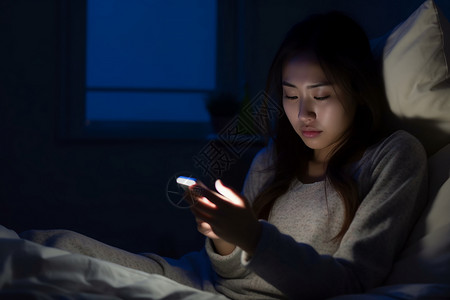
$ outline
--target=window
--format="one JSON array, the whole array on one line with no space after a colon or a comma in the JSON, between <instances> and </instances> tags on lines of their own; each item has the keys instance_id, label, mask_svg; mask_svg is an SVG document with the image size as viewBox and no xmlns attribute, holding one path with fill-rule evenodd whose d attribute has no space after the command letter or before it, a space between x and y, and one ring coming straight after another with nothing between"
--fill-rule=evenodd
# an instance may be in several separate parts
<instances>
[{"instance_id":1,"label":"window","mask_svg":"<svg viewBox=\"0 0 450 300\"><path fill-rule=\"evenodd\" d=\"M227 89L236 85L235 66L220 59L226 55L235 57L235 28L232 17L235 5L217 0L92 0L76 1L66 0L62 2L62 73L64 79L62 83L61 128L60 133L62 137L77 138L187 138L205 137L211 130L209 115L206 109L205 101L212 92ZM229 20L226 26L217 26L225 17Z\"/></svg>"}]
</instances>

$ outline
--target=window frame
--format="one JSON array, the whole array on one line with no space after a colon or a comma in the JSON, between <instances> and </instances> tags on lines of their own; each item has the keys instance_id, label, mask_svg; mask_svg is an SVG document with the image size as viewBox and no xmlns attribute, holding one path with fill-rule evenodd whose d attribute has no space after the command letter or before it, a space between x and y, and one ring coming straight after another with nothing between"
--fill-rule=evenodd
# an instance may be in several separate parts
<instances>
[{"instance_id":1,"label":"window frame","mask_svg":"<svg viewBox=\"0 0 450 300\"><path fill-rule=\"evenodd\" d=\"M87 0L60 0L60 40L59 44L60 62L60 93L59 122L57 136L62 140L124 140L135 139L139 140L146 139L205 139L212 133L212 127L210 123L202 122L162 122L140 121L85 121L86 97L86 42ZM239 59L237 16L238 0L217 0L217 19L216 88L213 92L230 92L237 94L239 83L238 69Z\"/></svg>"}]
</instances>

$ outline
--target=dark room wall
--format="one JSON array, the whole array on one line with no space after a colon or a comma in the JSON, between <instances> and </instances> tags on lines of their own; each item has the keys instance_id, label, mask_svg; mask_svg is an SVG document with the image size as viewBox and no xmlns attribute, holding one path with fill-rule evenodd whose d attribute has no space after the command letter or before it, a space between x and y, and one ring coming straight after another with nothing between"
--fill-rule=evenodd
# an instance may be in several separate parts
<instances>
[{"instance_id":1,"label":"dark room wall","mask_svg":"<svg viewBox=\"0 0 450 300\"><path fill-rule=\"evenodd\" d=\"M0 224L20 232L27 229L65 228L81 232L104 242L133 251L156 251L167 256L177 256L188 250L197 249L203 245L203 238L197 231L193 217L188 210L178 208L171 204L166 195L166 187L171 177L182 171L188 171L201 176L202 170L196 167L193 158L208 143L207 139L188 141L183 140L87 141L60 140L58 136L60 97L59 79L58 0L1 0L0 5L1 33L2 37L0 79L1 88L0 111L1 160L0 177ZM245 172L230 172L223 176L240 189ZM249 161L248 157L242 169L247 169Z\"/></svg>"}]
</instances>

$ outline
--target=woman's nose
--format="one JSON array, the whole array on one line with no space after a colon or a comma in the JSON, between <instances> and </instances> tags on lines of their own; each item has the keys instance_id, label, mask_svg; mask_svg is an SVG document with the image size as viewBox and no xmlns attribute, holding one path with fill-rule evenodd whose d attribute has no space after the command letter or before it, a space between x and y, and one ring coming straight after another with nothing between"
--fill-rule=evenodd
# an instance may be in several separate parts
<instances>
[{"instance_id":1,"label":"woman's nose","mask_svg":"<svg viewBox=\"0 0 450 300\"><path fill-rule=\"evenodd\" d=\"M310 121L316 118L316 114L314 108L314 104L308 99L301 99L303 100L299 101L299 107L298 118L304 121Z\"/></svg>"}]
</instances>

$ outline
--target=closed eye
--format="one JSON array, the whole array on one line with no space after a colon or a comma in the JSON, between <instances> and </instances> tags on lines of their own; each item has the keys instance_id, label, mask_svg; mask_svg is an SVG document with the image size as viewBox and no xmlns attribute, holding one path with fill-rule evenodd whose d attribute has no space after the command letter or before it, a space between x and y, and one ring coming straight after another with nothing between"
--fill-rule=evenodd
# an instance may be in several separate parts
<instances>
[{"instance_id":1,"label":"closed eye","mask_svg":"<svg viewBox=\"0 0 450 300\"><path fill-rule=\"evenodd\" d=\"M285 95L286 100L287 99L294 100L298 98L297 96L289 96Z\"/></svg>"},{"instance_id":2,"label":"closed eye","mask_svg":"<svg viewBox=\"0 0 450 300\"><path fill-rule=\"evenodd\" d=\"M321 101L321 100L325 100L330 97L329 94L328 96L318 97L315 96L314 99Z\"/></svg>"}]
</instances>

